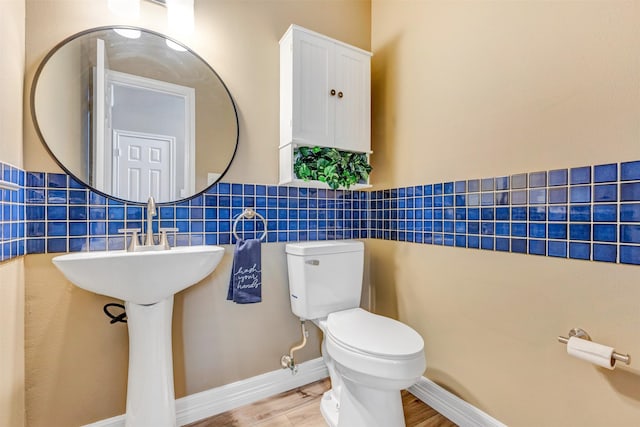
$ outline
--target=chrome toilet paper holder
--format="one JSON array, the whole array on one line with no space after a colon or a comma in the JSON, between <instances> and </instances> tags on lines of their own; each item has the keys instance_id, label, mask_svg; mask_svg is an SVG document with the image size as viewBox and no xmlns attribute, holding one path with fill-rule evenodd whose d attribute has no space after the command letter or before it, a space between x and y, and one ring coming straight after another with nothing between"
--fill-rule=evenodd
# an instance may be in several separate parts
<instances>
[{"instance_id":1,"label":"chrome toilet paper holder","mask_svg":"<svg viewBox=\"0 0 640 427\"><path fill-rule=\"evenodd\" d=\"M569 331L569 338L562 336L558 336L557 338L560 343L567 344L570 337L575 337L589 341L592 341L590 335L584 330L580 328L574 328ZM614 351L612 355L612 358L625 364L629 365L631 360L630 355L626 354L622 354Z\"/></svg>"}]
</instances>

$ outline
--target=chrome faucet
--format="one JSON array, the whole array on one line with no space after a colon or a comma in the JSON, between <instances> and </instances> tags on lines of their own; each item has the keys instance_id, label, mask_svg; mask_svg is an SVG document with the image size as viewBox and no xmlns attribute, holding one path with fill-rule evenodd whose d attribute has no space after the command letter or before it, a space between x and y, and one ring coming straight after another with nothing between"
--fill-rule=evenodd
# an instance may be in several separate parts
<instances>
[{"instance_id":1,"label":"chrome faucet","mask_svg":"<svg viewBox=\"0 0 640 427\"><path fill-rule=\"evenodd\" d=\"M147 216L146 221L147 223L145 237L138 239L138 234L143 231L139 228L124 228L117 231L125 234L125 246L126 242L127 233L131 233L131 238L130 243L127 247L127 251L137 252L146 251L169 250L170 248L169 240L167 234L169 232L177 232L178 228L166 228L159 227L159 240L156 245L153 233L153 217L158 215L158 212L154 198L150 196L147 203Z\"/></svg>"},{"instance_id":2,"label":"chrome faucet","mask_svg":"<svg viewBox=\"0 0 640 427\"><path fill-rule=\"evenodd\" d=\"M153 234L153 230L152 226L153 222L153 217L157 215L157 211L155 202L153 196L149 196L147 204L147 223L146 236L144 244L146 246L154 246L155 244Z\"/></svg>"}]
</instances>

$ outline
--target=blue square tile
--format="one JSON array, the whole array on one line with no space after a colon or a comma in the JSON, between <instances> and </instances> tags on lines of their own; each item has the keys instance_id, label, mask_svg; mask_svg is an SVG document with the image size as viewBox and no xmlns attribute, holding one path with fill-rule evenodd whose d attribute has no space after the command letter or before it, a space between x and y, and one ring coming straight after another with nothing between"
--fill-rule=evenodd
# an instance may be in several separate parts
<instances>
[{"instance_id":1,"label":"blue square tile","mask_svg":"<svg viewBox=\"0 0 640 427\"><path fill-rule=\"evenodd\" d=\"M486 193L482 193L481 196L481 205L484 206L493 206L494 204L494 193L488 193L490 192Z\"/></svg>"},{"instance_id":2,"label":"blue square tile","mask_svg":"<svg viewBox=\"0 0 640 427\"><path fill-rule=\"evenodd\" d=\"M529 188L531 188L546 187L547 183L547 181L546 172L542 171L541 172L537 172L529 173Z\"/></svg>"},{"instance_id":3,"label":"blue square tile","mask_svg":"<svg viewBox=\"0 0 640 427\"><path fill-rule=\"evenodd\" d=\"M567 256L567 243L565 242L552 241L548 241L548 256L566 258Z\"/></svg>"},{"instance_id":4,"label":"blue square tile","mask_svg":"<svg viewBox=\"0 0 640 427\"><path fill-rule=\"evenodd\" d=\"M562 204L567 202L567 191L566 187L562 187L560 188L550 188L549 191L549 203L552 204Z\"/></svg>"},{"instance_id":5,"label":"blue square tile","mask_svg":"<svg viewBox=\"0 0 640 427\"><path fill-rule=\"evenodd\" d=\"M71 204L86 204L87 202L87 192L84 190L70 190L69 193L68 198L68 202Z\"/></svg>"},{"instance_id":6,"label":"blue square tile","mask_svg":"<svg viewBox=\"0 0 640 427\"><path fill-rule=\"evenodd\" d=\"M487 220L493 220L494 218L494 208L482 208L481 211L481 219L486 221Z\"/></svg>"},{"instance_id":7,"label":"blue square tile","mask_svg":"<svg viewBox=\"0 0 640 427\"><path fill-rule=\"evenodd\" d=\"M496 238L495 243L495 247L497 251L509 252L510 248L510 243L509 239L505 238Z\"/></svg>"},{"instance_id":8,"label":"blue square tile","mask_svg":"<svg viewBox=\"0 0 640 427\"><path fill-rule=\"evenodd\" d=\"M567 219L567 207L565 206L549 206L548 211L548 220L551 221L566 221Z\"/></svg>"},{"instance_id":9,"label":"blue square tile","mask_svg":"<svg viewBox=\"0 0 640 427\"><path fill-rule=\"evenodd\" d=\"M552 223L548 225L548 237L551 239L567 239L567 224L563 223Z\"/></svg>"},{"instance_id":10,"label":"blue square tile","mask_svg":"<svg viewBox=\"0 0 640 427\"><path fill-rule=\"evenodd\" d=\"M50 253L67 252L67 239L65 238L49 238L51 239L47 239L47 252Z\"/></svg>"},{"instance_id":11,"label":"blue square tile","mask_svg":"<svg viewBox=\"0 0 640 427\"><path fill-rule=\"evenodd\" d=\"M593 210L593 222L617 222L617 206L612 204L608 205L594 205ZM622 205L620 210L624 209L622 207L626 205ZM625 221L622 218L622 213L621 216L621 221ZM640 219L640 216L637 218Z\"/></svg>"},{"instance_id":12,"label":"blue square tile","mask_svg":"<svg viewBox=\"0 0 640 427\"><path fill-rule=\"evenodd\" d=\"M617 242L617 226L614 224L593 224L593 241Z\"/></svg>"},{"instance_id":13,"label":"blue square tile","mask_svg":"<svg viewBox=\"0 0 640 427\"><path fill-rule=\"evenodd\" d=\"M467 192L479 192L480 190L480 180L476 179L472 179L474 180L468 180L467 183Z\"/></svg>"},{"instance_id":14,"label":"blue square tile","mask_svg":"<svg viewBox=\"0 0 640 427\"><path fill-rule=\"evenodd\" d=\"M593 244L593 261L611 262L615 263L617 259L617 249L616 245L598 244Z\"/></svg>"},{"instance_id":15,"label":"blue square tile","mask_svg":"<svg viewBox=\"0 0 640 427\"><path fill-rule=\"evenodd\" d=\"M587 241L591 240L591 224L570 224L569 232L569 236L571 240L576 240Z\"/></svg>"},{"instance_id":16,"label":"blue square tile","mask_svg":"<svg viewBox=\"0 0 640 427\"><path fill-rule=\"evenodd\" d=\"M590 258L591 245L588 243L583 243L569 242L569 257L575 259L580 259L589 260Z\"/></svg>"},{"instance_id":17,"label":"blue square tile","mask_svg":"<svg viewBox=\"0 0 640 427\"><path fill-rule=\"evenodd\" d=\"M26 186L29 187L41 187L39 188L45 187L45 173L43 172L27 172L26 177Z\"/></svg>"},{"instance_id":18,"label":"blue square tile","mask_svg":"<svg viewBox=\"0 0 640 427\"><path fill-rule=\"evenodd\" d=\"M532 221L545 221L546 219L546 208L543 206L531 206L533 207L529 207L529 220Z\"/></svg>"},{"instance_id":19,"label":"blue square tile","mask_svg":"<svg viewBox=\"0 0 640 427\"><path fill-rule=\"evenodd\" d=\"M587 166L588 167L584 167L572 168L570 171L570 185L583 184L587 184L591 183L591 168Z\"/></svg>"},{"instance_id":20,"label":"blue square tile","mask_svg":"<svg viewBox=\"0 0 640 427\"><path fill-rule=\"evenodd\" d=\"M87 220L88 215L87 214L88 208L85 206L71 206L70 205L68 215L69 213L69 219L72 220Z\"/></svg>"},{"instance_id":21,"label":"blue square tile","mask_svg":"<svg viewBox=\"0 0 640 427\"><path fill-rule=\"evenodd\" d=\"M529 253L535 255L546 255L546 241L544 240L529 240Z\"/></svg>"},{"instance_id":22,"label":"blue square tile","mask_svg":"<svg viewBox=\"0 0 640 427\"><path fill-rule=\"evenodd\" d=\"M640 180L640 161L629 162L621 163L621 175L620 179L623 181L636 180Z\"/></svg>"},{"instance_id":23,"label":"blue square tile","mask_svg":"<svg viewBox=\"0 0 640 427\"><path fill-rule=\"evenodd\" d=\"M57 206L53 205L55 206L47 206L47 220L66 220L67 218L67 207L65 206Z\"/></svg>"},{"instance_id":24,"label":"blue square tile","mask_svg":"<svg viewBox=\"0 0 640 427\"><path fill-rule=\"evenodd\" d=\"M511 175L511 188L514 189L522 189L527 188L527 174L519 174L515 175Z\"/></svg>"},{"instance_id":25,"label":"blue square tile","mask_svg":"<svg viewBox=\"0 0 640 427\"><path fill-rule=\"evenodd\" d=\"M617 184L607 184L603 185L598 185L594 186L594 202L613 202L617 201L617 194L618 190L617 188Z\"/></svg>"},{"instance_id":26,"label":"blue square tile","mask_svg":"<svg viewBox=\"0 0 640 427\"><path fill-rule=\"evenodd\" d=\"M548 176L548 186L559 186L566 185L568 181L567 182L568 176L568 169L561 169L549 171Z\"/></svg>"},{"instance_id":27,"label":"blue square tile","mask_svg":"<svg viewBox=\"0 0 640 427\"><path fill-rule=\"evenodd\" d=\"M467 197L467 205L470 206L479 206L480 204L480 197L479 193L474 193L472 194L468 194Z\"/></svg>"},{"instance_id":28,"label":"blue square tile","mask_svg":"<svg viewBox=\"0 0 640 427\"><path fill-rule=\"evenodd\" d=\"M47 190L47 202L51 204L66 204L67 202L67 190Z\"/></svg>"},{"instance_id":29,"label":"blue square tile","mask_svg":"<svg viewBox=\"0 0 640 427\"><path fill-rule=\"evenodd\" d=\"M473 221L469 222L468 223L468 233L471 234L479 234L479 230L480 230L479 226L479 222Z\"/></svg>"},{"instance_id":30,"label":"blue square tile","mask_svg":"<svg viewBox=\"0 0 640 427\"><path fill-rule=\"evenodd\" d=\"M510 224L507 222L497 222L495 225L495 234L499 236L510 236Z\"/></svg>"},{"instance_id":31,"label":"blue square tile","mask_svg":"<svg viewBox=\"0 0 640 427\"><path fill-rule=\"evenodd\" d=\"M492 237L482 237L481 240L481 248L487 250L494 250L494 238Z\"/></svg>"},{"instance_id":32,"label":"blue square tile","mask_svg":"<svg viewBox=\"0 0 640 427\"><path fill-rule=\"evenodd\" d=\"M525 223L512 223L511 226L511 234L512 236L521 237L527 237L527 224Z\"/></svg>"},{"instance_id":33,"label":"blue square tile","mask_svg":"<svg viewBox=\"0 0 640 427\"><path fill-rule=\"evenodd\" d=\"M69 180L68 184L69 188L76 189L82 189L86 190L87 188L84 184L80 182L73 178L74 177L69 176Z\"/></svg>"},{"instance_id":34,"label":"blue square tile","mask_svg":"<svg viewBox=\"0 0 640 427\"><path fill-rule=\"evenodd\" d=\"M624 224L620 226L620 241L624 243L640 243L640 225Z\"/></svg>"},{"instance_id":35,"label":"blue square tile","mask_svg":"<svg viewBox=\"0 0 640 427\"><path fill-rule=\"evenodd\" d=\"M443 193L443 184L441 183L437 183L439 184L433 184L433 194L436 195L442 195Z\"/></svg>"},{"instance_id":36,"label":"blue square tile","mask_svg":"<svg viewBox=\"0 0 640 427\"><path fill-rule=\"evenodd\" d=\"M444 194L453 194L454 192L454 183L452 182L447 182L445 183L444 184Z\"/></svg>"},{"instance_id":37,"label":"blue square tile","mask_svg":"<svg viewBox=\"0 0 640 427\"><path fill-rule=\"evenodd\" d=\"M87 235L87 223L85 222L73 222L69 223L69 235L72 236L80 236Z\"/></svg>"},{"instance_id":38,"label":"blue square tile","mask_svg":"<svg viewBox=\"0 0 640 427\"><path fill-rule=\"evenodd\" d=\"M591 222L591 205L577 205L570 207L570 220L574 222Z\"/></svg>"},{"instance_id":39,"label":"blue square tile","mask_svg":"<svg viewBox=\"0 0 640 427\"><path fill-rule=\"evenodd\" d=\"M430 185L424 185L423 188L423 193L425 196L429 196L433 194L433 185L429 184Z\"/></svg>"},{"instance_id":40,"label":"blue square tile","mask_svg":"<svg viewBox=\"0 0 640 427\"><path fill-rule=\"evenodd\" d=\"M620 201L640 201L640 183L622 183L620 192L621 194Z\"/></svg>"},{"instance_id":41,"label":"blue square tile","mask_svg":"<svg viewBox=\"0 0 640 427\"><path fill-rule=\"evenodd\" d=\"M26 248L27 254L31 254L44 253L45 251L45 239L28 239Z\"/></svg>"},{"instance_id":42,"label":"blue square tile","mask_svg":"<svg viewBox=\"0 0 640 427\"><path fill-rule=\"evenodd\" d=\"M510 219L510 209L507 207L500 207L496 208L495 216L496 220L507 221Z\"/></svg>"},{"instance_id":43,"label":"blue square tile","mask_svg":"<svg viewBox=\"0 0 640 427\"><path fill-rule=\"evenodd\" d=\"M527 220L527 208L525 207L514 207L512 208L511 209L511 216L512 220L521 220L519 221Z\"/></svg>"},{"instance_id":44,"label":"blue square tile","mask_svg":"<svg viewBox=\"0 0 640 427\"><path fill-rule=\"evenodd\" d=\"M29 222L26 224L27 230L27 236L30 237L41 237L45 236L46 232L45 231L45 227L46 223L42 222Z\"/></svg>"},{"instance_id":45,"label":"blue square tile","mask_svg":"<svg viewBox=\"0 0 640 427\"><path fill-rule=\"evenodd\" d=\"M67 188L67 178L68 178L66 174L48 173L47 176L47 187L50 188Z\"/></svg>"},{"instance_id":46,"label":"blue square tile","mask_svg":"<svg viewBox=\"0 0 640 427\"><path fill-rule=\"evenodd\" d=\"M591 200L591 186L577 186L570 188L570 199L571 203L589 203Z\"/></svg>"},{"instance_id":47,"label":"blue square tile","mask_svg":"<svg viewBox=\"0 0 640 427\"><path fill-rule=\"evenodd\" d=\"M495 186L496 190L508 190L510 187L510 180L508 176L504 176L506 177L499 177L495 179Z\"/></svg>"},{"instance_id":48,"label":"blue square tile","mask_svg":"<svg viewBox=\"0 0 640 427\"><path fill-rule=\"evenodd\" d=\"M26 208L26 219L35 221L40 220L44 220L45 218L45 208L44 206L32 205L27 205ZM0 211L0 215L1 217L1 213Z\"/></svg>"},{"instance_id":49,"label":"blue square tile","mask_svg":"<svg viewBox=\"0 0 640 427\"><path fill-rule=\"evenodd\" d=\"M89 210L89 219L92 220L102 220L106 219L106 212L107 208L105 207L90 207Z\"/></svg>"},{"instance_id":50,"label":"blue square tile","mask_svg":"<svg viewBox=\"0 0 640 427\"><path fill-rule=\"evenodd\" d=\"M533 238L546 238L546 224L544 223L530 223L529 226L529 236Z\"/></svg>"},{"instance_id":51,"label":"blue square tile","mask_svg":"<svg viewBox=\"0 0 640 427\"><path fill-rule=\"evenodd\" d=\"M466 191L466 181L456 181L455 184L455 193L465 193Z\"/></svg>"},{"instance_id":52,"label":"blue square tile","mask_svg":"<svg viewBox=\"0 0 640 427\"><path fill-rule=\"evenodd\" d=\"M480 218L480 209L478 208L469 208L467 212L467 218L470 220L479 220Z\"/></svg>"},{"instance_id":53,"label":"blue square tile","mask_svg":"<svg viewBox=\"0 0 640 427\"><path fill-rule=\"evenodd\" d=\"M464 235L456 235L455 238L455 246L458 247L466 247L466 236Z\"/></svg>"},{"instance_id":54,"label":"blue square tile","mask_svg":"<svg viewBox=\"0 0 640 427\"><path fill-rule=\"evenodd\" d=\"M516 253L521 253L526 254L527 252L527 240L525 239L511 239L511 252Z\"/></svg>"},{"instance_id":55,"label":"blue square tile","mask_svg":"<svg viewBox=\"0 0 640 427\"><path fill-rule=\"evenodd\" d=\"M468 236L467 241L467 247L470 248L479 248L480 242L479 237L477 236Z\"/></svg>"},{"instance_id":56,"label":"blue square tile","mask_svg":"<svg viewBox=\"0 0 640 427\"><path fill-rule=\"evenodd\" d=\"M518 191L512 191L511 194L511 204L514 205L523 205L527 204L527 191L525 190L520 190Z\"/></svg>"},{"instance_id":57,"label":"blue square tile","mask_svg":"<svg viewBox=\"0 0 640 427\"><path fill-rule=\"evenodd\" d=\"M617 173L617 164L607 164L603 165L598 165L594 166L594 182L597 183L610 182L614 182L618 180Z\"/></svg>"},{"instance_id":58,"label":"blue square tile","mask_svg":"<svg viewBox=\"0 0 640 427\"><path fill-rule=\"evenodd\" d=\"M545 204L546 202L546 189L542 188L538 188L540 189L533 189L529 190L529 204Z\"/></svg>"},{"instance_id":59,"label":"blue square tile","mask_svg":"<svg viewBox=\"0 0 640 427\"><path fill-rule=\"evenodd\" d=\"M626 264L631 264L640 265L640 246L634 246L620 245L620 262Z\"/></svg>"},{"instance_id":60,"label":"blue square tile","mask_svg":"<svg viewBox=\"0 0 640 427\"><path fill-rule=\"evenodd\" d=\"M445 207L449 207L454 206L454 196L450 195L446 195L445 197L444 195L444 205ZM407 203L410 204L408 203L414 199L407 199ZM412 206L408 206L406 207L410 207Z\"/></svg>"},{"instance_id":61,"label":"blue square tile","mask_svg":"<svg viewBox=\"0 0 640 427\"><path fill-rule=\"evenodd\" d=\"M509 192L504 191L506 192L499 192L495 193L495 204L498 205L509 205Z\"/></svg>"},{"instance_id":62,"label":"blue square tile","mask_svg":"<svg viewBox=\"0 0 640 427\"><path fill-rule=\"evenodd\" d=\"M465 206L466 204L465 195L456 195L455 198L455 202L456 206ZM422 199L416 199L416 203L417 202ZM415 207L421 207L419 206L415 205L417 206Z\"/></svg>"},{"instance_id":63,"label":"blue square tile","mask_svg":"<svg viewBox=\"0 0 640 427\"><path fill-rule=\"evenodd\" d=\"M495 187L494 182L494 178L485 178L481 180L481 191L485 192L486 191L493 191Z\"/></svg>"},{"instance_id":64,"label":"blue square tile","mask_svg":"<svg viewBox=\"0 0 640 427\"><path fill-rule=\"evenodd\" d=\"M482 222L481 225L481 234L484 235L494 235L494 223L490 222Z\"/></svg>"},{"instance_id":65,"label":"blue square tile","mask_svg":"<svg viewBox=\"0 0 640 427\"><path fill-rule=\"evenodd\" d=\"M620 204L620 222L640 222L640 204L634 203L636 204ZM611 206L615 209L615 205L606 205Z\"/></svg>"}]
</instances>

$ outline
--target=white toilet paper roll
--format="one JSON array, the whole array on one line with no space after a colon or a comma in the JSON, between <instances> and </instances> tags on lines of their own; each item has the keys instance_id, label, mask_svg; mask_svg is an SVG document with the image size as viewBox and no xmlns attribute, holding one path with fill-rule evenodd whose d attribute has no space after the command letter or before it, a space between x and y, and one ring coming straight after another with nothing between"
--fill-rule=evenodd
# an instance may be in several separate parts
<instances>
[{"instance_id":1,"label":"white toilet paper roll","mask_svg":"<svg viewBox=\"0 0 640 427\"><path fill-rule=\"evenodd\" d=\"M613 348L597 343L576 337L570 337L567 344L567 353L572 356L576 357L594 364L611 370L615 369L615 360L612 358L614 350Z\"/></svg>"}]
</instances>

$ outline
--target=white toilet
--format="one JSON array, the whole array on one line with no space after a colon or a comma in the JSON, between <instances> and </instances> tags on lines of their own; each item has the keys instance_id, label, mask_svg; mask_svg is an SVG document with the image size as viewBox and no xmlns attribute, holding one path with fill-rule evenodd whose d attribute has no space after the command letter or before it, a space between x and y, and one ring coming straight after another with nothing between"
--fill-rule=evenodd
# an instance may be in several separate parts
<instances>
[{"instance_id":1,"label":"white toilet","mask_svg":"<svg viewBox=\"0 0 640 427\"><path fill-rule=\"evenodd\" d=\"M321 405L321 412L330 427L405 427L400 390L409 387L419 379L425 370L424 341L418 333L408 326L398 321L371 313L359 308L363 277L364 245L360 241L343 240L290 243L286 245L292 312L304 320L311 320L323 331L322 354L330 374L332 389L324 394Z\"/></svg>"}]
</instances>

